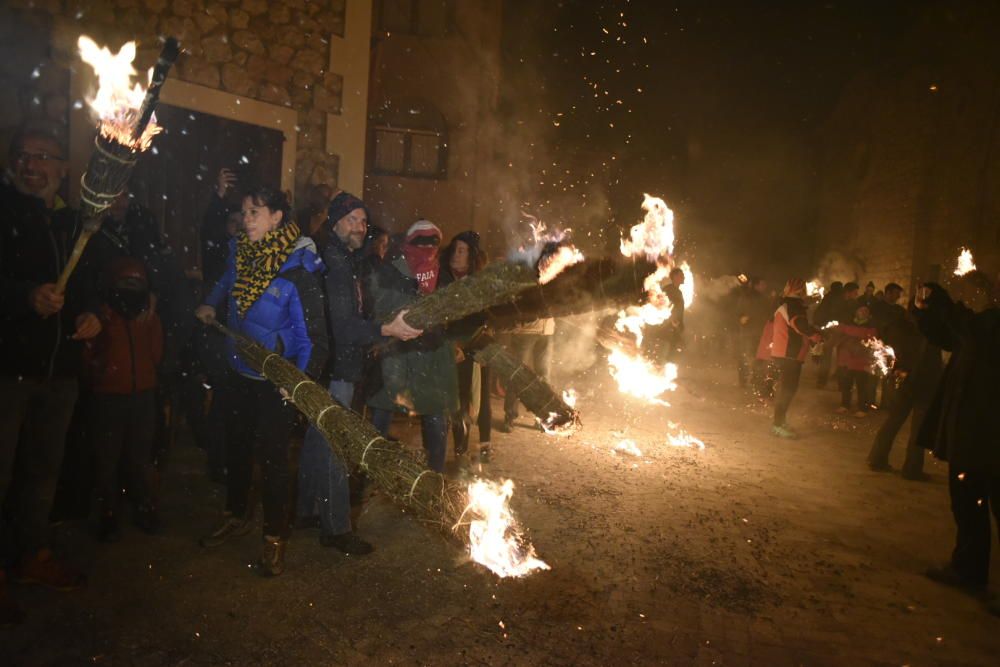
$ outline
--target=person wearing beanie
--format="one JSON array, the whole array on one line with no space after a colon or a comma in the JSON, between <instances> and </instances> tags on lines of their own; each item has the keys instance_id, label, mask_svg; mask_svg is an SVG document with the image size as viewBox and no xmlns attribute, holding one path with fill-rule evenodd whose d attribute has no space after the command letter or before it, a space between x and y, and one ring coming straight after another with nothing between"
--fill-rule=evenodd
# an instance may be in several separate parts
<instances>
[{"instance_id":1,"label":"person wearing beanie","mask_svg":"<svg viewBox=\"0 0 1000 667\"><path fill-rule=\"evenodd\" d=\"M342 406L350 408L353 403L356 386L362 380L365 357L373 346L391 339L408 340L418 337L421 332L408 326L399 315L389 324L382 324L367 317L365 313L370 311L368 293L364 286L366 242L369 230L367 209L361 199L342 191L332 199L327 210L324 234L327 241L321 255L326 271L323 281L325 291L330 350L328 365L324 373L330 394ZM374 547L353 532L350 514L349 472L339 458L332 453L322 434L312 425L306 432L300 455L296 520L302 525L318 519L321 545L349 554L362 555L370 553Z\"/></svg>"},{"instance_id":2,"label":"person wearing beanie","mask_svg":"<svg viewBox=\"0 0 1000 667\"><path fill-rule=\"evenodd\" d=\"M797 435L786 424L787 412L797 391L804 362L811 342L819 342L822 338L818 330L809 324L804 300L806 292L805 281L799 278L793 278L786 283L781 304L774 314L771 347L771 356L778 375L775 393L772 433L781 438L793 438Z\"/></svg>"},{"instance_id":3,"label":"person wearing beanie","mask_svg":"<svg viewBox=\"0 0 1000 667\"><path fill-rule=\"evenodd\" d=\"M372 410L372 423L387 438L393 414L400 413L421 416L423 445L428 455L428 467L439 472L443 471L446 456L448 417L458 409L458 393L455 348L440 331L426 331L418 339L393 341L378 350L383 386L367 400ZM407 230L401 256L382 263L372 274L370 287L373 301L374 320L382 321L395 313L405 311L406 306L437 289L440 272L438 252L442 237L440 229L429 221L420 219Z\"/></svg>"}]
</instances>

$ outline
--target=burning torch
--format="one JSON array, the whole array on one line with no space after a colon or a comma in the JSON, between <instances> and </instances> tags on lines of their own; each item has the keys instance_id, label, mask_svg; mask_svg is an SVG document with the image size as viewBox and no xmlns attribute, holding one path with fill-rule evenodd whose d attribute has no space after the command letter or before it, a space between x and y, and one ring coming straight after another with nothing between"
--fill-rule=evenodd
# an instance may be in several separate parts
<instances>
[{"instance_id":1,"label":"burning torch","mask_svg":"<svg viewBox=\"0 0 1000 667\"><path fill-rule=\"evenodd\" d=\"M56 285L56 291L62 294L91 237L101 228L100 216L124 190L139 155L151 145L152 137L161 130L153 121L155 108L168 72L179 54L178 42L174 37L167 38L151 74L149 86L143 96L141 86L129 87L130 77L136 73L131 65L135 55L135 43L129 41L115 56L106 48L100 48L88 37L82 35L78 41L81 57L93 67L100 81L98 95L92 103L101 120L93 151L81 180L81 207L82 229Z\"/></svg>"}]
</instances>

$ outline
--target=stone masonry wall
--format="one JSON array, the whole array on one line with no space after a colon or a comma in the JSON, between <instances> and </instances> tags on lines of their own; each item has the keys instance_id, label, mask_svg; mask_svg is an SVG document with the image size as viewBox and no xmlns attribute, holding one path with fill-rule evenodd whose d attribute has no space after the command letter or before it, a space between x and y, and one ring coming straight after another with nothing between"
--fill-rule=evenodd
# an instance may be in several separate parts
<instances>
[{"instance_id":1,"label":"stone masonry wall","mask_svg":"<svg viewBox=\"0 0 1000 667\"><path fill-rule=\"evenodd\" d=\"M159 51L158 36L177 36L184 50L171 77L297 110L299 115L296 191L300 195L310 183L337 183L337 158L324 150L326 114L341 112L342 79L338 73L328 71L330 35L343 35L346 0L1 0L0 5L0 54L0 130L6 135L23 120L41 118L66 124L69 110L69 67L79 64L74 54L60 53L52 46L52 35L58 30L79 32L115 49L127 40L137 40L140 49Z\"/></svg>"}]
</instances>

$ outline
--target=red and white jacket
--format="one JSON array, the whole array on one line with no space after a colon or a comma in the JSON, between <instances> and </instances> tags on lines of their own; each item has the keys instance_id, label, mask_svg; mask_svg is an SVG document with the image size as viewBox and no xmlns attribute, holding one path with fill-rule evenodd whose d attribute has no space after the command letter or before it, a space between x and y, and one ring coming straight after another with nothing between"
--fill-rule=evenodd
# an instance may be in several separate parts
<instances>
[{"instance_id":1,"label":"red and white jacket","mask_svg":"<svg viewBox=\"0 0 1000 667\"><path fill-rule=\"evenodd\" d=\"M816 329L809 324L805 305L801 299L787 296L775 312L773 320L773 330L771 346L771 358L775 359L780 358L793 359L803 363L808 353L809 345L808 338L816 333Z\"/></svg>"}]
</instances>

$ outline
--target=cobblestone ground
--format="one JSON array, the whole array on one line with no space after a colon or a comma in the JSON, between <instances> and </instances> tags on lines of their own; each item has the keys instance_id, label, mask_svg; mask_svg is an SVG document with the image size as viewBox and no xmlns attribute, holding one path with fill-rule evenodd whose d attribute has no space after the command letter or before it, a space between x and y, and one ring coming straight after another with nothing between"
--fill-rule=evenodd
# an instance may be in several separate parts
<instances>
[{"instance_id":1,"label":"cobblestone ground","mask_svg":"<svg viewBox=\"0 0 1000 667\"><path fill-rule=\"evenodd\" d=\"M1000 620L985 614L979 602L926 580L920 573L949 554L952 535L943 465L929 462L930 482L916 483L868 471L863 462L878 416L868 421L833 416L837 394L816 390L808 371L791 417L804 436L790 443L770 437L766 409L755 405L734 386L728 369L698 366L682 369L683 386L670 398L673 407L645 406L619 395L601 369L570 381L580 392L585 429L572 439L544 437L523 419L514 434L494 436L496 454L484 474L516 480L515 507L550 570L521 580L498 580L376 495L360 518L359 531L378 546L369 558L353 558L319 547L316 531L298 531L290 544L286 575L261 581L248 568L259 544L253 535L209 552L195 543L221 508L222 489L205 479L201 451L181 445L166 484L163 535L149 538L131 530L118 545L96 545L83 522L60 527L60 544L91 573L86 590L63 594L15 586L14 594L30 612L26 625L0 631L0 663L22 665L315 665L366 664L607 665L611 664L726 665L995 665L1000 651ZM708 443L705 450L673 447L664 442L668 421L676 422ZM633 439L643 456L614 453L612 448L622 438ZM400 423L398 431L411 440L415 432Z\"/></svg>"}]
</instances>

